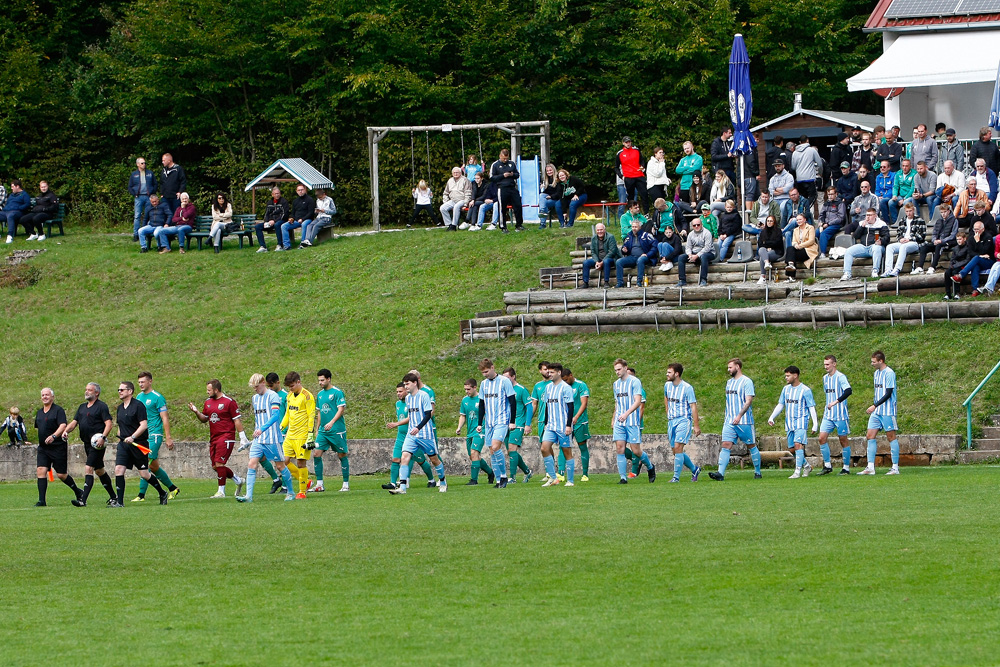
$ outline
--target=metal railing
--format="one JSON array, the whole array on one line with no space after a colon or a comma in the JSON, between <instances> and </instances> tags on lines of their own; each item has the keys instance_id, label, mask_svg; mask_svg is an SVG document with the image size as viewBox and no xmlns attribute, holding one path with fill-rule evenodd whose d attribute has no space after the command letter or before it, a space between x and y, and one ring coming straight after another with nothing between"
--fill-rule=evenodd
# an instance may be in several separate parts
<instances>
[{"instance_id":1,"label":"metal railing","mask_svg":"<svg viewBox=\"0 0 1000 667\"><path fill-rule=\"evenodd\" d=\"M995 373L1000 369L1000 362L998 362L967 398L963 403L966 409L967 415L967 448L972 449L972 414L971 405L974 398Z\"/></svg>"}]
</instances>

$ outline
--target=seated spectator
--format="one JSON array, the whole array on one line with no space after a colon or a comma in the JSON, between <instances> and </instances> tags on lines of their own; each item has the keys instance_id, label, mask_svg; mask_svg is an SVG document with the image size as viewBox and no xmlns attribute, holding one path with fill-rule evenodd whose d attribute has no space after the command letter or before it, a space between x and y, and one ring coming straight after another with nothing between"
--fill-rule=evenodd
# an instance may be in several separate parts
<instances>
[{"instance_id":1,"label":"seated spectator","mask_svg":"<svg viewBox=\"0 0 1000 667\"><path fill-rule=\"evenodd\" d=\"M49 188L47 181L42 180L39 184L40 193L30 211L21 218L21 223L30 235L27 240L45 241L46 237L44 231L44 223L52 219L57 215L59 207L58 197Z\"/></svg>"},{"instance_id":2,"label":"seated spectator","mask_svg":"<svg viewBox=\"0 0 1000 667\"><path fill-rule=\"evenodd\" d=\"M463 173L470 182L474 181L476 174L482 174L484 169L482 164L480 164L478 156L475 154L468 155L466 164L462 169Z\"/></svg>"},{"instance_id":3,"label":"seated spectator","mask_svg":"<svg viewBox=\"0 0 1000 667\"><path fill-rule=\"evenodd\" d=\"M876 179L876 184L874 193L879 201L879 215L880 219L887 221L891 219L889 205L894 196L895 172L891 171L888 161L883 161L880 165L879 173Z\"/></svg>"},{"instance_id":4,"label":"seated spectator","mask_svg":"<svg viewBox=\"0 0 1000 667\"><path fill-rule=\"evenodd\" d=\"M781 159L776 159L773 164L774 170L774 174L770 179L768 186L768 192L780 209L788 201L791 190L794 188L794 178L792 174L785 169L785 162Z\"/></svg>"},{"instance_id":5,"label":"seated spectator","mask_svg":"<svg viewBox=\"0 0 1000 667\"><path fill-rule=\"evenodd\" d=\"M907 202L914 203L915 180L916 174L912 169L910 160L905 158L901 161L902 169L894 174L892 196L888 202L889 217L885 221L893 225L898 218L900 207Z\"/></svg>"},{"instance_id":6,"label":"seated spectator","mask_svg":"<svg viewBox=\"0 0 1000 667\"><path fill-rule=\"evenodd\" d=\"M482 229L486 214L490 214L491 218L487 230L491 231L495 229L499 221L500 210L499 201L499 189L497 183L489 180L482 194L480 203L477 210L476 223L470 230L475 231Z\"/></svg>"},{"instance_id":7,"label":"seated spectator","mask_svg":"<svg viewBox=\"0 0 1000 667\"><path fill-rule=\"evenodd\" d=\"M472 184L472 203L467 207L466 218L466 222L459 226L459 230L465 230L475 224L478 208L481 203L481 198L486 188L487 184L484 175L482 171L478 171L471 180ZM540 218L540 228L545 224Z\"/></svg>"},{"instance_id":8,"label":"seated spectator","mask_svg":"<svg viewBox=\"0 0 1000 667\"><path fill-rule=\"evenodd\" d=\"M300 183L296 188L297 197L291 202L289 218L280 226L281 245L275 250L290 250L294 241L294 229L303 228L302 236L304 240L316 208L315 200L307 194L307 187ZM303 241L299 247L308 247L307 242Z\"/></svg>"},{"instance_id":9,"label":"seated spectator","mask_svg":"<svg viewBox=\"0 0 1000 667\"><path fill-rule=\"evenodd\" d=\"M967 242L968 234L967 230L959 230L956 235L956 243L952 250L949 266L945 271L945 295L944 300L958 300L961 298L953 292L957 283L952 279L962 271L972 258L972 252Z\"/></svg>"},{"instance_id":10,"label":"seated spectator","mask_svg":"<svg viewBox=\"0 0 1000 667\"><path fill-rule=\"evenodd\" d=\"M956 162L950 159L945 161L943 171L938 175L937 182L936 196L938 200L938 204L945 201L949 201L953 208L956 206L961 192L965 190L966 186L966 179L964 174L960 169L956 168Z\"/></svg>"},{"instance_id":11,"label":"seated spectator","mask_svg":"<svg viewBox=\"0 0 1000 667\"><path fill-rule=\"evenodd\" d=\"M732 200L728 200L725 205L725 211L719 216L718 225L718 238L720 242L718 262L725 261L728 251L736 236L740 234L742 230L742 216L740 212L736 210L736 203Z\"/></svg>"},{"instance_id":12,"label":"seated spectator","mask_svg":"<svg viewBox=\"0 0 1000 667\"><path fill-rule=\"evenodd\" d=\"M772 268L772 263L785 256L784 243L784 236L777 222L777 215L767 215L764 226L760 231L757 239L758 249L758 256L760 263L760 276L757 283L762 284L766 283L766 272Z\"/></svg>"},{"instance_id":13,"label":"seated spectator","mask_svg":"<svg viewBox=\"0 0 1000 667\"><path fill-rule=\"evenodd\" d=\"M789 281L794 281L796 274L796 262L802 262L806 269L811 268L819 254L818 244L816 238L815 227L809 223L804 214L800 213L795 218L796 227L792 230L791 243L785 247L786 277Z\"/></svg>"},{"instance_id":14,"label":"seated spectator","mask_svg":"<svg viewBox=\"0 0 1000 667\"><path fill-rule=\"evenodd\" d=\"M326 195L325 189L316 189L317 198L315 204L314 218L313 222L309 225L307 230L303 230L303 242L308 241L311 247L315 242L319 231L332 223L332 217L336 212L336 208L332 198ZM483 178L480 174L479 178Z\"/></svg>"},{"instance_id":15,"label":"seated spectator","mask_svg":"<svg viewBox=\"0 0 1000 667\"><path fill-rule=\"evenodd\" d=\"M674 199L675 206L674 208L675 226L680 232L682 236L686 236L689 227L686 215L697 214L702 204L708 203L711 193L711 185L703 180L700 171L691 174L691 187L681 190L679 186Z\"/></svg>"},{"instance_id":16,"label":"seated spectator","mask_svg":"<svg viewBox=\"0 0 1000 667\"><path fill-rule=\"evenodd\" d=\"M8 233L6 240L7 245L12 243L17 229L18 222L30 208L30 196L22 188L21 180L15 179L11 183L11 193L6 200L0 212L0 219L6 220Z\"/></svg>"},{"instance_id":17,"label":"seated spectator","mask_svg":"<svg viewBox=\"0 0 1000 667\"><path fill-rule=\"evenodd\" d=\"M986 210L986 206L983 202L977 201L974 205L973 212L969 219L969 223L970 228L974 226L976 222L982 222L986 232L989 236L997 236L997 226L994 217L991 212Z\"/></svg>"},{"instance_id":18,"label":"seated spectator","mask_svg":"<svg viewBox=\"0 0 1000 667\"><path fill-rule=\"evenodd\" d=\"M651 234L659 240L664 230L668 227L674 228L672 208L671 203L662 198L657 198L653 203L650 219L643 230Z\"/></svg>"},{"instance_id":19,"label":"seated spectator","mask_svg":"<svg viewBox=\"0 0 1000 667\"><path fill-rule=\"evenodd\" d=\"M637 271L637 286L643 286L644 272L646 267L655 264L658 255L657 246L655 238L647 232L642 231L642 224L638 218L634 217L631 222L632 228L622 245L621 251L622 257L616 261L616 286L620 288L624 287L623 272L625 268L635 266Z\"/></svg>"},{"instance_id":20,"label":"seated spectator","mask_svg":"<svg viewBox=\"0 0 1000 667\"><path fill-rule=\"evenodd\" d=\"M987 167L985 159L980 157L975 160L975 170L968 178L975 178L979 189L987 193L987 208L990 208L997 199L998 189L998 182L997 175L995 171ZM971 246L972 239L968 240Z\"/></svg>"},{"instance_id":21,"label":"seated spectator","mask_svg":"<svg viewBox=\"0 0 1000 667\"><path fill-rule=\"evenodd\" d=\"M220 192L215 197L212 206L210 207L212 218L212 225L210 230L210 234L215 254L221 253L221 244L222 238L232 221L233 211L232 205L228 200L227 194Z\"/></svg>"},{"instance_id":22,"label":"seated spectator","mask_svg":"<svg viewBox=\"0 0 1000 667\"><path fill-rule=\"evenodd\" d=\"M640 228L644 227L648 222L648 218L640 212L640 205L638 201L632 200L627 203L627 211L619 220L622 233L623 243L625 239L631 231L633 221L639 221Z\"/></svg>"},{"instance_id":23,"label":"seated spectator","mask_svg":"<svg viewBox=\"0 0 1000 667\"><path fill-rule=\"evenodd\" d=\"M953 215L951 206L945 201L938 208L940 215L932 230L930 241L923 244L920 248L917 267L911 273L918 274L924 273L924 264L928 253L933 253L931 265L927 270L927 274L933 274L937 267L941 254L955 245L955 241L959 226L958 219Z\"/></svg>"},{"instance_id":24,"label":"seated spectator","mask_svg":"<svg viewBox=\"0 0 1000 667\"><path fill-rule=\"evenodd\" d=\"M666 273L670 271L674 266L672 260L678 257L681 253L683 249L683 241L672 225L667 225L660 236L657 248L660 261L659 268L661 272Z\"/></svg>"},{"instance_id":25,"label":"seated spectator","mask_svg":"<svg viewBox=\"0 0 1000 667\"><path fill-rule=\"evenodd\" d=\"M970 219L974 212L974 207L976 203L980 202L984 204L984 209L987 205L988 197L988 193L978 187L978 180L971 174L966 181L966 189L960 193L957 205L955 209L955 214L959 221L960 227L967 228L971 225Z\"/></svg>"},{"instance_id":26,"label":"seated spectator","mask_svg":"<svg viewBox=\"0 0 1000 667\"><path fill-rule=\"evenodd\" d=\"M162 241L157 233L159 229L169 226L171 215L170 208L160 200L159 195L153 194L149 198L149 205L146 209L140 221L141 225L138 234L140 245L140 253L147 253L149 244L149 239L154 236L157 240L158 247L162 248Z\"/></svg>"},{"instance_id":27,"label":"seated spectator","mask_svg":"<svg viewBox=\"0 0 1000 667\"><path fill-rule=\"evenodd\" d=\"M842 230L847 218L847 212L845 202L840 198L836 187L829 187L826 192L826 197L819 215L819 245L820 255L825 258L830 241Z\"/></svg>"},{"instance_id":28,"label":"seated spectator","mask_svg":"<svg viewBox=\"0 0 1000 667\"><path fill-rule=\"evenodd\" d=\"M778 221L781 215L778 203L772 199L769 191L763 191L758 199L751 208L750 215L750 219L742 228L744 232L753 235L758 235L766 224L767 217L772 216Z\"/></svg>"},{"instance_id":29,"label":"seated spectator","mask_svg":"<svg viewBox=\"0 0 1000 667\"><path fill-rule=\"evenodd\" d=\"M857 194L859 181L857 175L850 171L850 163L845 161L840 164L840 175L836 182L836 190L841 199L845 203L845 207L850 205Z\"/></svg>"},{"instance_id":30,"label":"seated spectator","mask_svg":"<svg viewBox=\"0 0 1000 667\"><path fill-rule=\"evenodd\" d=\"M986 284L985 284L982 292L990 296L994 295L998 281L1000 281L1000 261L995 261L990 270ZM1000 235L994 235L994 246L993 255L995 260L1000 260Z\"/></svg>"},{"instance_id":31,"label":"seated spectator","mask_svg":"<svg viewBox=\"0 0 1000 667\"><path fill-rule=\"evenodd\" d=\"M715 172L715 178L712 185L710 193L710 207L713 213L721 214L725 209L726 200L735 200L736 194L735 187L724 170L720 169Z\"/></svg>"},{"instance_id":32,"label":"seated spectator","mask_svg":"<svg viewBox=\"0 0 1000 667\"><path fill-rule=\"evenodd\" d=\"M540 220L539 229L545 229L547 220L551 226L554 218L558 217L560 229L565 226L561 208L561 194L562 188L557 176L557 170L553 163L549 163L545 167L543 176L540 185L540 197L539 206Z\"/></svg>"},{"instance_id":33,"label":"seated spectator","mask_svg":"<svg viewBox=\"0 0 1000 667\"><path fill-rule=\"evenodd\" d=\"M440 208L441 215L446 225L447 231L457 231L462 209L470 204L472 200L472 184L462 173L461 168L456 166L452 170L452 177L447 181L443 193L443 202Z\"/></svg>"},{"instance_id":34,"label":"seated spectator","mask_svg":"<svg viewBox=\"0 0 1000 667\"><path fill-rule=\"evenodd\" d=\"M870 191L874 191L875 186L876 174L866 166L862 165L857 171L856 173L858 180L858 185L859 189L855 192L855 197L860 191L860 184L863 182L868 182Z\"/></svg>"},{"instance_id":35,"label":"seated spectator","mask_svg":"<svg viewBox=\"0 0 1000 667\"><path fill-rule=\"evenodd\" d=\"M174 212L169 225L158 229L158 242L160 254L171 252L170 239L177 235L180 254L185 254L186 248L187 234L191 232L197 215L196 207L187 192L182 192L179 196L180 205Z\"/></svg>"},{"instance_id":36,"label":"seated spectator","mask_svg":"<svg viewBox=\"0 0 1000 667\"><path fill-rule=\"evenodd\" d=\"M591 256L584 261L582 272L583 281L581 286L588 289L591 271L595 269L602 272L603 281L607 285L610 281L610 269L621 256L615 237L606 231L606 226L602 223L596 223L595 228L595 234L591 237L590 248Z\"/></svg>"},{"instance_id":37,"label":"seated spectator","mask_svg":"<svg viewBox=\"0 0 1000 667\"><path fill-rule=\"evenodd\" d=\"M800 195L797 188L793 188L782 212L782 230L785 236L785 244L786 248L792 244L792 231L797 224L796 217L801 214L805 216L808 223L813 224L812 209L810 202Z\"/></svg>"},{"instance_id":38,"label":"seated spectator","mask_svg":"<svg viewBox=\"0 0 1000 667\"><path fill-rule=\"evenodd\" d=\"M924 240L926 233L926 222L917 215L918 208L913 204L907 203L903 209L903 216L897 225L895 242L890 243L886 251L885 271L882 277L897 277L903 269L907 255L917 253Z\"/></svg>"},{"instance_id":39,"label":"seated spectator","mask_svg":"<svg viewBox=\"0 0 1000 667\"><path fill-rule=\"evenodd\" d=\"M582 179L569 173L567 169L560 169L557 174L561 187L560 216L563 212L568 211L567 227L573 227L579 209L587 203L586 187Z\"/></svg>"},{"instance_id":40,"label":"seated spectator","mask_svg":"<svg viewBox=\"0 0 1000 667\"><path fill-rule=\"evenodd\" d=\"M916 205L926 204L928 207L928 215L932 220L937 206L940 202L937 193L937 174L929 169L926 163L922 161L917 163L916 175L914 181L914 187L913 200Z\"/></svg>"},{"instance_id":41,"label":"seated spectator","mask_svg":"<svg viewBox=\"0 0 1000 667\"><path fill-rule=\"evenodd\" d=\"M703 228L713 236L713 239L718 237L718 221L717 216L712 213L708 204L702 204L701 209L701 214L699 218Z\"/></svg>"},{"instance_id":42,"label":"seated spectator","mask_svg":"<svg viewBox=\"0 0 1000 667\"><path fill-rule=\"evenodd\" d=\"M994 262L994 238L986 233L982 222L977 222L973 227L973 234L966 240L969 247L969 261L957 274L953 274L950 278L956 285L961 283L967 275L973 288L972 296L979 296L980 273L990 270ZM949 278L946 274L946 283Z\"/></svg>"},{"instance_id":43,"label":"seated spectator","mask_svg":"<svg viewBox=\"0 0 1000 667\"><path fill-rule=\"evenodd\" d=\"M860 193L851 204L850 209L850 221L859 225L864 218L868 208L874 208L878 211L879 203L878 198L872 193L868 181L861 181L859 185Z\"/></svg>"},{"instance_id":44,"label":"seated spectator","mask_svg":"<svg viewBox=\"0 0 1000 667\"><path fill-rule=\"evenodd\" d=\"M704 216L692 221L691 228L686 241L683 253L677 257L678 277L677 287L686 286L686 275L687 265L700 265L699 278L699 285L704 286L708 285L707 278L709 265L715 257L714 250L714 240L712 232L704 228L702 221Z\"/></svg>"},{"instance_id":45,"label":"seated spectator","mask_svg":"<svg viewBox=\"0 0 1000 667\"><path fill-rule=\"evenodd\" d=\"M645 174L647 191L649 197L653 199L666 197L667 189L671 182L667 174L664 149L660 147L655 147L652 156L647 163Z\"/></svg>"},{"instance_id":46,"label":"seated spectator","mask_svg":"<svg viewBox=\"0 0 1000 667\"><path fill-rule=\"evenodd\" d=\"M871 277L878 277L885 246L889 239L889 229L885 222L878 218L874 209L868 209L865 218L852 235L857 242L847 249L844 259L844 266L841 281L847 281L852 279L853 262L858 258L864 257L871 258L873 262Z\"/></svg>"},{"instance_id":47,"label":"seated spectator","mask_svg":"<svg viewBox=\"0 0 1000 667\"><path fill-rule=\"evenodd\" d=\"M283 249L281 243L280 230L281 224L287 220L290 210L288 201L283 197L279 188L275 186L271 191L272 199L268 201L265 211L263 220L255 223L254 227L259 247L257 253L268 252L264 238L264 233L268 232L276 234L278 246L277 250ZM430 192L425 183L421 181L428 193L428 201L430 196Z\"/></svg>"}]
</instances>

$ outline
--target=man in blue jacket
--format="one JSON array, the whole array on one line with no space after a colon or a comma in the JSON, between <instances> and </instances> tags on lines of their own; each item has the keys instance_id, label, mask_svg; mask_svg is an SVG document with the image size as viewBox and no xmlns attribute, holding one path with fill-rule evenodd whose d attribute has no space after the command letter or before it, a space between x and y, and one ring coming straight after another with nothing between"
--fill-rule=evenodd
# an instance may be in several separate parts
<instances>
[{"instance_id":1,"label":"man in blue jacket","mask_svg":"<svg viewBox=\"0 0 1000 667\"><path fill-rule=\"evenodd\" d=\"M8 232L6 243L9 244L13 242L13 238L16 233L16 228L19 220L30 209L30 197L22 188L21 180L15 179L11 182L11 193L0 211L0 219L6 220Z\"/></svg>"},{"instance_id":2,"label":"man in blue jacket","mask_svg":"<svg viewBox=\"0 0 1000 667\"><path fill-rule=\"evenodd\" d=\"M137 169L131 173L128 189L134 200L133 241L137 240L141 221L150 205L150 196L157 191L157 183L155 175L152 170L147 170L145 159L141 157L136 160Z\"/></svg>"},{"instance_id":3,"label":"man in blue jacket","mask_svg":"<svg viewBox=\"0 0 1000 667\"><path fill-rule=\"evenodd\" d=\"M655 265L658 257L658 252L656 240L650 233L641 231L642 223L637 219L632 220L632 230L625 239L621 249L622 257L616 261L616 275L618 288L624 287L623 272L625 268L633 266L637 267L637 285L641 287L643 280L645 267Z\"/></svg>"},{"instance_id":4,"label":"man in blue jacket","mask_svg":"<svg viewBox=\"0 0 1000 667\"><path fill-rule=\"evenodd\" d=\"M140 243L140 253L148 252L149 238L153 236L157 238L158 247L162 247L163 243L159 236L154 233L159 228L169 226L171 215L169 208L166 204L162 203L157 195L154 194L150 196L149 206L146 211L142 220L144 224L138 231L138 236Z\"/></svg>"}]
</instances>

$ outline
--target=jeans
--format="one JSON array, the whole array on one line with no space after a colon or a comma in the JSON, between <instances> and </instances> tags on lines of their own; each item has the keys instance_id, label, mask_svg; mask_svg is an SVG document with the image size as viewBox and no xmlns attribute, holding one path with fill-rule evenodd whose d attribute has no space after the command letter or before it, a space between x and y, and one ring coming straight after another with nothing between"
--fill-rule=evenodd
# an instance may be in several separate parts
<instances>
[{"instance_id":1,"label":"jeans","mask_svg":"<svg viewBox=\"0 0 1000 667\"><path fill-rule=\"evenodd\" d=\"M1000 280L1000 262L996 262L990 269L988 279L984 287L985 290L991 293L995 291L998 280Z\"/></svg>"},{"instance_id":2,"label":"jeans","mask_svg":"<svg viewBox=\"0 0 1000 667\"><path fill-rule=\"evenodd\" d=\"M150 208L149 195L139 195L134 198L134 210L133 231L133 235L139 234L140 222L146 210Z\"/></svg>"},{"instance_id":3,"label":"jeans","mask_svg":"<svg viewBox=\"0 0 1000 667\"><path fill-rule=\"evenodd\" d=\"M578 209L584 205L588 201L586 193L577 194L577 199L569 199L567 226L572 227L574 224Z\"/></svg>"},{"instance_id":4,"label":"jeans","mask_svg":"<svg viewBox=\"0 0 1000 667\"><path fill-rule=\"evenodd\" d=\"M499 207L493 202L485 202L480 205L477 217L476 225L480 227L482 226L487 212L491 212L491 224L497 224L499 217Z\"/></svg>"},{"instance_id":5,"label":"jeans","mask_svg":"<svg viewBox=\"0 0 1000 667\"><path fill-rule=\"evenodd\" d=\"M166 205L170 212L168 218L168 220L172 219L173 214L179 207L179 200L178 196L174 195L174 196L163 195L160 202Z\"/></svg>"},{"instance_id":6,"label":"jeans","mask_svg":"<svg viewBox=\"0 0 1000 667\"><path fill-rule=\"evenodd\" d=\"M561 204L561 200L553 199L543 195L540 201L540 211L545 213L550 225L552 224L553 217L551 212L554 211L559 222L559 227L565 227L565 221ZM540 222L539 229L544 229L546 225L544 219L540 218Z\"/></svg>"},{"instance_id":7,"label":"jeans","mask_svg":"<svg viewBox=\"0 0 1000 667\"><path fill-rule=\"evenodd\" d=\"M744 233L756 236L760 234L762 228L758 227L754 222L749 222L743 225L742 229Z\"/></svg>"},{"instance_id":8,"label":"jeans","mask_svg":"<svg viewBox=\"0 0 1000 667\"><path fill-rule=\"evenodd\" d=\"M916 214L919 218L920 213L918 208L922 204L926 204L928 207L928 220L933 218L936 208L941 204L941 198L938 194L934 194L925 198L914 198L913 200L917 210Z\"/></svg>"},{"instance_id":9,"label":"jeans","mask_svg":"<svg viewBox=\"0 0 1000 667\"><path fill-rule=\"evenodd\" d=\"M627 201L627 191L626 187L623 182L622 184L617 185L618 201L622 204L618 208L618 216L619 218L623 216L626 209L625 205Z\"/></svg>"},{"instance_id":10,"label":"jeans","mask_svg":"<svg viewBox=\"0 0 1000 667\"><path fill-rule=\"evenodd\" d=\"M221 246L222 237L227 223L223 221L213 222L210 232L210 237L214 246Z\"/></svg>"},{"instance_id":11,"label":"jeans","mask_svg":"<svg viewBox=\"0 0 1000 667\"><path fill-rule=\"evenodd\" d=\"M818 241L821 253L826 254L830 241L835 238L842 228L842 225L829 225L820 233Z\"/></svg>"},{"instance_id":12,"label":"jeans","mask_svg":"<svg viewBox=\"0 0 1000 667\"><path fill-rule=\"evenodd\" d=\"M589 286L590 275L598 262L596 259L591 258L585 260L583 264L583 269L582 273L583 277L583 284L585 287ZM613 263L609 260L605 260L601 268L604 283L607 284L610 282L610 274Z\"/></svg>"},{"instance_id":13,"label":"jeans","mask_svg":"<svg viewBox=\"0 0 1000 667\"><path fill-rule=\"evenodd\" d=\"M760 264L760 271L763 276L765 272L765 264L768 262L773 262L779 259L780 255L775 251L765 247L758 248L758 257Z\"/></svg>"},{"instance_id":14,"label":"jeans","mask_svg":"<svg viewBox=\"0 0 1000 667\"><path fill-rule=\"evenodd\" d=\"M275 221L274 226L273 227L265 228L265 221L260 221L255 223L254 228L259 247L267 247L264 238L265 231L275 233L280 245L280 231L281 221Z\"/></svg>"},{"instance_id":15,"label":"jeans","mask_svg":"<svg viewBox=\"0 0 1000 667\"><path fill-rule=\"evenodd\" d=\"M695 258L695 264L700 265L699 278L699 282L707 282L708 269L711 262L715 257L714 251L710 250ZM682 253L677 257L678 279L679 284L686 283L686 270L689 258L686 253Z\"/></svg>"},{"instance_id":16,"label":"jeans","mask_svg":"<svg viewBox=\"0 0 1000 667\"><path fill-rule=\"evenodd\" d=\"M645 269L647 265L655 263L656 260L646 255L634 256L630 255L616 260L616 273L617 287L624 287L623 272L625 268L635 266L637 269L637 286L641 286L643 281Z\"/></svg>"},{"instance_id":17,"label":"jeans","mask_svg":"<svg viewBox=\"0 0 1000 667\"><path fill-rule=\"evenodd\" d=\"M0 211L0 215L6 220L7 224L8 235L12 237L16 235L16 231L18 222L23 215L23 211Z\"/></svg>"},{"instance_id":18,"label":"jeans","mask_svg":"<svg viewBox=\"0 0 1000 667\"><path fill-rule=\"evenodd\" d=\"M886 250L886 255L885 268L887 273L892 271L898 274L903 270L906 258L908 254L912 254L917 252L919 248L918 244L912 241L905 243L891 243ZM894 258L898 252L898 259Z\"/></svg>"},{"instance_id":19,"label":"jeans","mask_svg":"<svg viewBox=\"0 0 1000 667\"><path fill-rule=\"evenodd\" d=\"M681 252L681 249L675 247L669 243L665 242L662 242L657 245L659 257L663 260L670 261Z\"/></svg>"},{"instance_id":20,"label":"jeans","mask_svg":"<svg viewBox=\"0 0 1000 667\"><path fill-rule=\"evenodd\" d=\"M445 222L445 225L457 227L461 214L464 202L446 201L439 208L442 218Z\"/></svg>"},{"instance_id":21,"label":"jeans","mask_svg":"<svg viewBox=\"0 0 1000 667\"><path fill-rule=\"evenodd\" d=\"M994 263L993 259L985 259L978 255L969 261L959 274L963 278L968 275L973 289L978 289L980 282L980 272L989 269L991 270Z\"/></svg>"},{"instance_id":22,"label":"jeans","mask_svg":"<svg viewBox=\"0 0 1000 667\"><path fill-rule=\"evenodd\" d=\"M879 218L891 225L896 220L891 217L890 206L891 198L880 198L878 200L879 214Z\"/></svg>"},{"instance_id":23,"label":"jeans","mask_svg":"<svg viewBox=\"0 0 1000 667\"><path fill-rule=\"evenodd\" d=\"M328 215L320 215L306 228L303 229L302 236L303 240L307 240L312 244L315 240L319 231L330 224L332 220L332 217Z\"/></svg>"},{"instance_id":24,"label":"jeans","mask_svg":"<svg viewBox=\"0 0 1000 667\"><path fill-rule=\"evenodd\" d=\"M307 219L300 222L296 221L288 221L281 224L280 229L280 235L281 243L286 249L290 249L294 241L294 230L303 228L303 236L306 232L309 224L312 221Z\"/></svg>"},{"instance_id":25,"label":"jeans","mask_svg":"<svg viewBox=\"0 0 1000 667\"><path fill-rule=\"evenodd\" d=\"M872 258L873 262L873 271L877 272L881 266L884 249L880 242L871 246L856 244L847 249L844 260L844 267L843 271L844 275L852 276L853 261L858 258Z\"/></svg>"},{"instance_id":26,"label":"jeans","mask_svg":"<svg viewBox=\"0 0 1000 667\"><path fill-rule=\"evenodd\" d=\"M719 241L719 262L724 262L729 249L735 239L735 237L731 235Z\"/></svg>"},{"instance_id":27,"label":"jeans","mask_svg":"<svg viewBox=\"0 0 1000 667\"><path fill-rule=\"evenodd\" d=\"M138 231L139 240L141 248L148 249L150 237L156 236L157 240L158 246L162 248L162 242L157 234L154 233L161 227L156 227L149 225L147 225L140 228Z\"/></svg>"},{"instance_id":28,"label":"jeans","mask_svg":"<svg viewBox=\"0 0 1000 667\"><path fill-rule=\"evenodd\" d=\"M711 204L711 210L718 218L718 215L725 211L725 201L718 201Z\"/></svg>"},{"instance_id":29,"label":"jeans","mask_svg":"<svg viewBox=\"0 0 1000 667\"><path fill-rule=\"evenodd\" d=\"M784 239L786 248L792 246L793 238L793 231L797 224L796 219L792 217L782 229L784 235Z\"/></svg>"},{"instance_id":30,"label":"jeans","mask_svg":"<svg viewBox=\"0 0 1000 667\"><path fill-rule=\"evenodd\" d=\"M895 199L890 199L888 202L889 219L886 221L891 225L895 225L899 215L900 208L907 203L914 203L914 199L911 197L906 198L902 198L898 201Z\"/></svg>"},{"instance_id":31,"label":"jeans","mask_svg":"<svg viewBox=\"0 0 1000 667\"><path fill-rule=\"evenodd\" d=\"M186 236L192 229L191 225L182 225L163 227L159 228L158 233L154 232L154 235L157 237L158 243L161 247L170 247L170 237L177 236L180 249L186 249Z\"/></svg>"}]
</instances>

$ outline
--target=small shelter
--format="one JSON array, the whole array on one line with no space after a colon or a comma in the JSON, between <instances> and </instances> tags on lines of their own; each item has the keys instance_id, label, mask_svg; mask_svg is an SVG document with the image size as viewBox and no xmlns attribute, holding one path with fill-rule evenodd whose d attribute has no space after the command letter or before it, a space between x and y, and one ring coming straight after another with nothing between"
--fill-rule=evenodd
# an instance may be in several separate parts
<instances>
[{"instance_id":1,"label":"small shelter","mask_svg":"<svg viewBox=\"0 0 1000 667\"><path fill-rule=\"evenodd\" d=\"M255 189L266 188L277 184L298 182L306 186L309 190L324 189L331 194L335 186L330 180L302 158L283 158L277 160L257 176L245 187L245 191L252 191L252 212L256 214Z\"/></svg>"}]
</instances>

